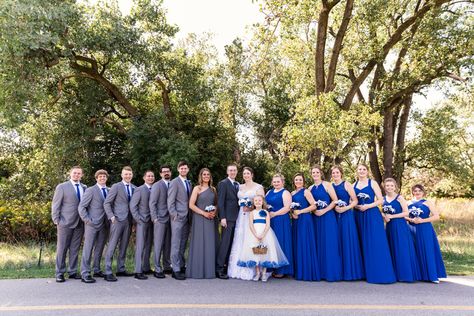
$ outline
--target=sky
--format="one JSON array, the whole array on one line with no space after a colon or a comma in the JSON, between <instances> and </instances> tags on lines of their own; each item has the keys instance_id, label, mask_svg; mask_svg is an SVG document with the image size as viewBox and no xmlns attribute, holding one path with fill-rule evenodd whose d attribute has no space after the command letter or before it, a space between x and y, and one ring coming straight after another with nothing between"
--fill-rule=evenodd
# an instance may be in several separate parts
<instances>
[{"instance_id":1,"label":"sky","mask_svg":"<svg viewBox=\"0 0 474 316\"><path fill-rule=\"evenodd\" d=\"M251 36L248 28L254 23L262 21L264 16L259 11L259 5L251 0L164 0L163 4L167 11L167 18L169 23L177 25L180 30L177 36L177 40L184 38L187 34L192 33L198 34L207 32L213 34L213 41L220 54L223 56L224 52L224 46L230 44L237 36L243 39L247 39ZM441 100L445 98L444 94L435 88L429 88L424 95L418 94L414 95L414 108L421 110L425 110L435 105ZM127 14L130 11L131 1L127 0L118 0L119 5L123 13Z\"/></svg>"},{"instance_id":2,"label":"sky","mask_svg":"<svg viewBox=\"0 0 474 316\"><path fill-rule=\"evenodd\" d=\"M259 6L251 0L164 0L163 4L167 11L167 18L169 23L177 25L180 30L178 34L178 39L184 38L188 33L212 33L215 46L222 55L224 52L224 46L230 44L236 37L247 38L246 28L256 22L261 21L263 16L259 11ZM123 13L129 12L131 4L130 0L119 0L119 5Z\"/></svg>"}]
</instances>

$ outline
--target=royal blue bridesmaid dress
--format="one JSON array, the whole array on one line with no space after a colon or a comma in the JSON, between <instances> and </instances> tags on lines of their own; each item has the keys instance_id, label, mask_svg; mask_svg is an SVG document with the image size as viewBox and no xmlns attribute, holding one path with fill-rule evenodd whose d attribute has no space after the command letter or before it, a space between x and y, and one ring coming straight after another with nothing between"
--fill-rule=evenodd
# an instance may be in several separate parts
<instances>
[{"instance_id":1,"label":"royal blue bridesmaid dress","mask_svg":"<svg viewBox=\"0 0 474 316\"><path fill-rule=\"evenodd\" d=\"M405 218L392 218L386 225L386 232L391 254L393 264L397 280L403 282L413 282L421 279L418 261L415 250L414 242L407 224ZM385 195L382 209L384 213L393 215L402 213L402 207L398 199L399 195L393 200L389 202Z\"/></svg>"},{"instance_id":2,"label":"royal blue bridesmaid dress","mask_svg":"<svg viewBox=\"0 0 474 316\"><path fill-rule=\"evenodd\" d=\"M298 219L293 220L293 227L294 273L295 280L312 281L319 281L321 278L317 255L314 227L312 220L312 214L310 213L299 214ZM292 201L301 205L299 209L303 209L309 206L309 204L304 195L304 189L301 189L292 196Z\"/></svg>"},{"instance_id":3,"label":"royal blue bridesmaid dress","mask_svg":"<svg viewBox=\"0 0 474 316\"><path fill-rule=\"evenodd\" d=\"M384 222L378 207L372 207L363 212L359 210L359 229L362 253L364 261L365 273L367 282L372 283L386 284L396 282L396 279L390 252L384 226ZM355 192L358 198L359 205L370 204L374 202L375 198L375 193L371 186L370 178L367 186L361 189L357 188L358 180L354 185Z\"/></svg>"},{"instance_id":4,"label":"royal blue bridesmaid dress","mask_svg":"<svg viewBox=\"0 0 474 316\"><path fill-rule=\"evenodd\" d=\"M410 223L414 234L415 248L420 266L421 280L434 282L441 278L447 277L444 263L442 257L440 248L436 234L431 222L416 224ZM409 206L410 218L419 217L424 219L429 217L431 212L428 206L423 202L427 201L423 199L415 202Z\"/></svg>"},{"instance_id":5,"label":"royal blue bridesmaid dress","mask_svg":"<svg viewBox=\"0 0 474 316\"><path fill-rule=\"evenodd\" d=\"M355 221L353 208L341 213L336 213L336 216L338 224L340 245L340 251L342 262L342 279L347 281L354 280L359 280L365 278L364 269L357 227ZM350 196L345 187L345 181L344 181L338 185L333 184L338 200L338 206L344 207L350 204Z\"/></svg>"},{"instance_id":6,"label":"royal blue bridesmaid dress","mask_svg":"<svg viewBox=\"0 0 474 316\"><path fill-rule=\"evenodd\" d=\"M293 276L294 273L293 268L293 249L292 240L291 221L289 213L283 215L277 216L271 218L271 226L284 253L290 264L286 266L276 269L275 272L276 274L280 274ZM273 189L267 193L266 198L267 205L271 205L270 212L274 212L278 211L283 208L283 193L287 190L283 189L277 192Z\"/></svg>"},{"instance_id":7,"label":"royal blue bridesmaid dress","mask_svg":"<svg viewBox=\"0 0 474 316\"><path fill-rule=\"evenodd\" d=\"M317 252L321 274L321 278L330 281L337 281L342 280L342 262L340 252L339 235L339 231L335 213L335 210L330 210L321 216L317 216L313 215L313 220L315 227ZM311 192L316 202L317 209L322 209L326 207L331 203L331 199L322 182L320 185L313 185Z\"/></svg>"}]
</instances>

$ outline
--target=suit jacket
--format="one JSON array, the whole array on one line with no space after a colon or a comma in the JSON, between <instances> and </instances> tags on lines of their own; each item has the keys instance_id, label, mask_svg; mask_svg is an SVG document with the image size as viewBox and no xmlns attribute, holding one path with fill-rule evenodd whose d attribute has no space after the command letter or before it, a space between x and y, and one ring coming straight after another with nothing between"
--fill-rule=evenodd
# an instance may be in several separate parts
<instances>
[{"instance_id":1,"label":"suit jacket","mask_svg":"<svg viewBox=\"0 0 474 316\"><path fill-rule=\"evenodd\" d=\"M105 223L105 219L104 200L103 194L101 189L98 185L94 185L86 190L82 198L78 208L79 214L82 220L88 225L92 226L97 229L101 229ZM107 192L109 191L109 188L106 188Z\"/></svg>"},{"instance_id":2,"label":"suit jacket","mask_svg":"<svg viewBox=\"0 0 474 316\"><path fill-rule=\"evenodd\" d=\"M118 221L123 221L127 219L130 211L128 198L125 186L121 180L120 182L113 184L104 202L104 208L106 213L109 221L114 215ZM136 188L137 187L130 183L131 187L131 194L133 195Z\"/></svg>"},{"instance_id":3,"label":"suit jacket","mask_svg":"<svg viewBox=\"0 0 474 316\"><path fill-rule=\"evenodd\" d=\"M238 196L237 193L238 192L231 181L227 178L219 182L218 187L218 204L219 216L221 219L225 219L229 221L236 221L238 216L239 210Z\"/></svg>"},{"instance_id":4,"label":"suit jacket","mask_svg":"<svg viewBox=\"0 0 474 316\"><path fill-rule=\"evenodd\" d=\"M70 228L74 228L78 225L79 221L79 215L78 211L79 199L78 199L75 186L69 180L58 185L55 190L53 198L51 210L52 212L52 218L53 222L61 226L65 226ZM86 186L81 183L80 186L84 193Z\"/></svg>"},{"instance_id":5,"label":"suit jacket","mask_svg":"<svg viewBox=\"0 0 474 316\"><path fill-rule=\"evenodd\" d=\"M165 180L161 180L153 184L150 196L149 203L151 218L153 222L157 219L161 223L166 224L169 220L169 215L167 201L168 191L168 187Z\"/></svg>"},{"instance_id":6,"label":"suit jacket","mask_svg":"<svg viewBox=\"0 0 474 316\"><path fill-rule=\"evenodd\" d=\"M170 186L168 190L168 194L167 201L169 213L172 218L176 216L181 220L186 219L189 211L189 198L192 191L192 186L193 185L189 184L190 192L188 196L185 186L183 182L180 177L177 177L171 181Z\"/></svg>"},{"instance_id":7,"label":"suit jacket","mask_svg":"<svg viewBox=\"0 0 474 316\"><path fill-rule=\"evenodd\" d=\"M146 184L144 184L137 188L134 192L131 199L130 204L130 211L133 217L136 222L146 222L150 221L150 213L149 204L150 190Z\"/></svg>"}]
</instances>

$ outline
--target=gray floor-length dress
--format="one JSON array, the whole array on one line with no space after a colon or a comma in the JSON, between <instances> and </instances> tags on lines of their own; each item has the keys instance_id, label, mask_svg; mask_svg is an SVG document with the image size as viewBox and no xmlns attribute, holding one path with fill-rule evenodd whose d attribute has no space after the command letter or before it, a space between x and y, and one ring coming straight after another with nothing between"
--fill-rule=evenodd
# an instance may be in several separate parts
<instances>
[{"instance_id":1,"label":"gray floor-length dress","mask_svg":"<svg viewBox=\"0 0 474 316\"><path fill-rule=\"evenodd\" d=\"M189 254L186 270L186 278L205 279L215 278L216 241L216 220L210 220L198 214L193 212ZM203 210L210 205L215 205L215 200L216 196L213 190L209 188L199 194L196 203L197 207Z\"/></svg>"}]
</instances>

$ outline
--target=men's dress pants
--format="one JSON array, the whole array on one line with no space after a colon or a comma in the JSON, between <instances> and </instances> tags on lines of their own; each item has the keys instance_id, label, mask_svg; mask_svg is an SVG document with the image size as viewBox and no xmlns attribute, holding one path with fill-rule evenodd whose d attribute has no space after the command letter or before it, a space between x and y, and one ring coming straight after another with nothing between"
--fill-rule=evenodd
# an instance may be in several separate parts
<instances>
[{"instance_id":1,"label":"men's dress pants","mask_svg":"<svg viewBox=\"0 0 474 316\"><path fill-rule=\"evenodd\" d=\"M117 272L121 272L125 271L125 265L126 253L129 241L130 235L130 224L128 218L123 221L117 221L113 224L111 223L110 227L110 231L108 244L106 252L105 265L105 274L112 274L112 263L113 257L117 244L119 244L119 252L117 262Z\"/></svg>"},{"instance_id":2,"label":"men's dress pants","mask_svg":"<svg viewBox=\"0 0 474 316\"><path fill-rule=\"evenodd\" d=\"M100 262L106 238L106 228L104 224L102 227L98 228L88 224L84 224L84 242L81 263L81 275L84 277L91 274L91 260L92 252L94 252L94 272L100 271Z\"/></svg>"},{"instance_id":3,"label":"men's dress pants","mask_svg":"<svg viewBox=\"0 0 474 316\"><path fill-rule=\"evenodd\" d=\"M224 271L228 263L229 257L234 236L235 226L235 221L227 221L227 227L223 228L221 238L220 244L218 250L216 264L216 271Z\"/></svg>"},{"instance_id":4,"label":"men's dress pants","mask_svg":"<svg viewBox=\"0 0 474 316\"><path fill-rule=\"evenodd\" d=\"M83 222L79 221L78 225L74 228L70 228L65 226L57 225L57 242L56 265L55 272L57 276L66 272L66 256L69 252L69 267L68 272L69 274L78 273L77 269L78 263L78 257L83 235L84 229Z\"/></svg>"},{"instance_id":5,"label":"men's dress pants","mask_svg":"<svg viewBox=\"0 0 474 316\"><path fill-rule=\"evenodd\" d=\"M154 266L155 272L163 272L162 266L160 262L160 254L165 254L164 250L166 246L166 238L168 234L171 236L169 226L169 221L166 223L162 223L158 221L153 224L153 237L154 259ZM166 267L165 259L163 256L163 264L165 268L169 268L171 266Z\"/></svg>"},{"instance_id":6,"label":"men's dress pants","mask_svg":"<svg viewBox=\"0 0 474 316\"><path fill-rule=\"evenodd\" d=\"M183 268L185 264L184 257L184 251L183 244L186 245L185 241L183 241L183 234L184 236L183 230L187 229L188 221L187 217L183 219L179 218L171 221L171 258L172 268L174 272L179 272L182 266Z\"/></svg>"},{"instance_id":7,"label":"men's dress pants","mask_svg":"<svg viewBox=\"0 0 474 316\"><path fill-rule=\"evenodd\" d=\"M145 222L138 221L136 227L136 240L135 263L135 273L142 273L146 271L150 270L150 259L151 243L152 231L149 230L153 228L151 221Z\"/></svg>"},{"instance_id":8,"label":"men's dress pants","mask_svg":"<svg viewBox=\"0 0 474 316\"><path fill-rule=\"evenodd\" d=\"M162 251L161 255L163 268L166 269L171 269L171 220L169 220L166 225L166 231L164 239L164 244L162 247Z\"/></svg>"}]
</instances>

